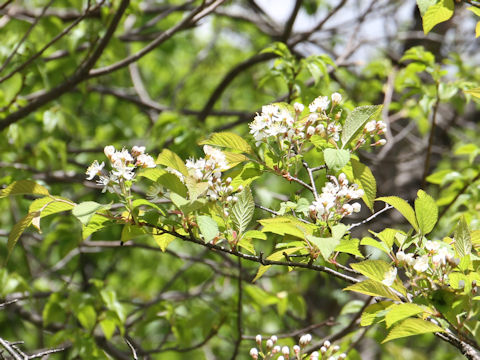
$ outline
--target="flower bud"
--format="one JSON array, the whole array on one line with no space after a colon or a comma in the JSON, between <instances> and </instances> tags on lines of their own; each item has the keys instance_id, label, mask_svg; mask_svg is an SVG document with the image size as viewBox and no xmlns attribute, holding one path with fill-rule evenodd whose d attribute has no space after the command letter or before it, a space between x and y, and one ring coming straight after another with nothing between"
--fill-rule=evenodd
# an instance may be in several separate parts
<instances>
[{"instance_id":1,"label":"flower bud","mask_svg":"<svg viewBox=\"0 0 480 360\"><path fill-rule=\"evenodd\" d=\"M310 360L318 360L319 354L316 350L314 353L313 351L310 357Z\"/></svg>"},{"instance_id":2,"label":"flower bud","mask_svg":"<svg viewBox=\"0 0 480 360\"><path fill-rule=\"evenodd\" d=\"M335 345L332 347L332 353L334 353L338 351L339 351L340 347L341 346Z\"/></svg>"},{"instance_id":3,"label":"flower bud","mask_svg":"<svg viewBox=\"0 0 480 360\"><path fill-rule=\"evenodd\" d=\"M272 351L272 354L279 353L281 351L281 347L277 345L277 346L274 347Z\"/></svg>"},{"instance_id":4,"label":"flower bud","mask_svg":"<svg viewBox=\"0 0 480 360\"><path fill-rule=\"evenodd\" d=\"M266 341L266 345L267 349L269 349L273 348L273 344L274 345L271 339L269 339Z\"/></svg>"},{"instance_id":5,"label":"flower bud","mask_svg":"<svg viewBox=\"0 0 480 360\"><path fill-rule=\"evenodd\" d=\"M276 343L278 339L277 336L273 335L272 335L270 339L271 339L274 344Z\"/></svg>"},{"instance_id":6,"label":"flower bud","mask_svg":"<svg viewBox=\"0 0 480 360\"><path fill-rule=\"evenodd\" d=\"M300 337L299 343L302 347L307 345L311 342L312 338L313 337L309 334L305 334Z\"/></svg>"},{"instance_id":7,"label":"flower bud","mask_svg":"<svg viewBox=\"0 0 480 360\"><path fill-rule=\"evenodd\" d=\"M330 341L328 340L326 340L323 344L324 347L328 349L331 345Z\"/></svg>"},{"instance_id":8,"label":"flower bud","mask_svg":"<svg viewBox=\"0 0 480 360\"><path fill-rule=\"evenodd\" d=\"M347 354L345 353L343 353L338 356L338 360L343 360L347 358Z\"/></svg>"},{"instance_id":9,"label":"flower bud","mask_svg":"<svg viewBox=\"0 0 480 360\"><path fill-rule=\"evenodd\" d=\"M327 348L324 346L323 345L320 349L321 354L325 354L327 352Z\"/></svg>"},{"instance_id":10,"label":"flower bud","mask_svg":"<svg viewBox=\"0 0 480 360\"><path fill-rule=\"evenodd\" d=\"M255 348L251 348L250 351L250 355L253 359L257 360L255 359L258 359L258 350Z\"/></svg>"},{"instance_id":11,"label":"flower bud","mask_svg":"<svg viewBox=\"0 0 480 360\"><path fill-rule=\"evenodd\" d=\"M256 343L259 345L261 345L262 341L262 336L259 334L258 334L255 339L256 339Z\"/></svg>"},{"instance_id":12,"label":"flower bud","mask_svg":"<svg viewBox=\"0 0 480 360\"><path fill-rule=\"evenodd\" d=\"M111 159L116 150L115 150L114 146L110 145L104 148L104 152L107 157L107 158Z\"/></svg>"},{"instance_id":13,"label":"flower bud","mask_svg":"<svg viewBox=\"0 0 480 360\"><path fill-rule=\"evenodd\" d=\"M243 185L241 185L236 189L239 191L243 191L244 188Z\"/></svg>"},{"instance_id":14,"label":"flower bud","mask_svg":"<svg viewBox=\"0 0 480 360\"><path fill-rule=\"evenodd\" d=\"M295 102L293 106L295 111L298 113L299 113L303 112L304 108L304 105L300 103L296 102Z\"/></svg>"},{"instance_id":15,"label":"flower bud","mask_svg":"<svg viewBox=\"0 0 480 360\"><path fill-rule=\"evenodd\" d=\"M284 346L282 349L282 353L285 357L289 358L288 357L290 353L290 348L288 346Z\"/></svg>"},{"instance_id":16,"label":"flower bud","mask_svg":"<svg viewBox=\"0 0 480 360\"><path fill-rule=\"evenodd\" d=\"M300 351L300 346L296 345L294 345L293 348L294 353L297 355Z\"/></svg>"},{"instance_id":17,"label":"flower bud","mask_svg":"<svg viewBox=\"0 0 480 360\"><path fill-rule=\"evenodd\" d=\"M332 102L334 105L339 104L342 100L342 95L336 92L332 94L331 97Z\"/></svg>"}]
</instances>

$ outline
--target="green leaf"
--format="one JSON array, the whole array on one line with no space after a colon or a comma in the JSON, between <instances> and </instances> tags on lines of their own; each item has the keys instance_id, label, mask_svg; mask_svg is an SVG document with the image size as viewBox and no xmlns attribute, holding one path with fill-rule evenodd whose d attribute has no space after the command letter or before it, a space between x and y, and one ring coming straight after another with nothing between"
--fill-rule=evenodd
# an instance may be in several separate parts
<instances>
[{"instance_id":1,"label":"green leaf","mask_svg":"<svg viewBox=\"0 0 480 360\"><path fill-rule=\"evenodd\" d=\"M206 243L208 243L215 239L219 233L219 229L217 224L210 216L204 215L199 215L195 218L197 218L197 223L199 227L200 231L203 236Z\"/></svg>"},{"instance_id":2,"label":"green leaf","mask_svg":"<svg viewBox=\"0 0 480 360\"><path fill-rule=\"evenodd\" d=\"M354 182L358 184L360 188L364 190L364 195L362 199L370 210L373 212L374 201L375 201L377 190L376 180L371 171L367 166L361 163L355 159L351 159L352 168L353 172Z\"/></svg>"},{"instance_id":3,"label":"green leaf","mask_svg":"<svg viewBox=\"0 0 480 360\"><path fill-rule=\"evenodd\" d=\"M200 197L207 192L209 186L208 182L197 182L194 178L190 176L186 178L186 186L187 184L189 198L191 201L195 200Z\"/></svg>"},{"instance_id":4,"label":"green leaf","mask_svg":"<svg viewBox=\"0 0 480 360\"><path fill-rule=\"evenodd\" d=\"M91 201L87 201L78 204L72 209L72 214L79 219L79 220L83 225L87 225L92 217L97 211L110 208L110 204L101 204Z\"/></svg>"},{"instance_id":5,"label":"green leaf","mask_svg":"<svg viewBox=\"0 0 480 360\"><path fill-rule=\"evenodd\" d=\"M248 143L240 136L234 133L228 132L222 132L218 133L214 133L210 135L210 137L200 142L199 145L214 145L227 148L245 153L252 154L254 153L252 149Z\"/></svg>"},{"instance_id":6,"label":"green leaf","mask_svg":"<svg viewBox=\"0 0 480 360\"><path fill-rule=\"evenodd\" d=\"M367 260L362 262L356 263L352 263L350 266L355 270L359 272L363 275L371 279L376 280L380 282L384 279L385 274L390 268L389 264L383 260Z\"/></svg>"},{"instance_id":7,"label":"green leaf","mask_svg":"<svg viewBox=\"0 0 480 360\"><path fill-rule=\"evenodd\" d=\"M150 168L142 169L137 175L137 177L144 177L154 182L156 182L159 177L167 173L169 173L168 172L162 169L155 167L157 168Z\"/></svg>"},{"instance_id":8,"label":"green leaf","mask_svg":"<svg viewBox=\"0 0 480 360\"><path fill-rule=\"evenodd\" d=\"M238 201L233 205L232 210L232 220L234 225L236 229L240 234L244 232L251 221L253 217L255 208L255 204L253 198L250 188L247 187L238 194Z\"/></svg>"},{"instance_id":9,"label":"green leaf","mask_svg":"<svg viewBox=\"0 0 480 360\"><path fill-rule=\"evenodd\" d=\"M96 324L96 313L94 308L90 305L84 305L86 306L82 306L76 315L78 320L83 327L89 331L92 331Z\"/></svg>"},{"instance_id":10,"label":"green leaf","mask_svg":"<svg viewBox=\"0 0 480 360\"><path fill-rule=\"evenodd\" d=\"M29 208L29 212L41 211L40 216L42 218L49 215L65 211L69 211L74 208L75 204L66 198L55 196L56 197L49 196L41 198L35 200L31 203Z\"/></svg>"},{"instance_id":11,"label":"green leaf","mask_svg":"<svg viewBox=\"0 0 480 360\"><path fill-rule=\"evenodd\" d=\"M100 291L101 297L104 303L109 310L111 310L115 313L122 324L125 322L126 318L126 312L123 305L118 301L117 296L115 291L106 289L104 289Z\"/></svg>"},{"instance_id":12,"label":"green leaf","mask_svg":"<svg viewBox=\"0 0 480 360\"><path fill-rule=\"evenodd\" d=\"M102 215L94 214L92 218L90 220L88 224L83 226L82 233L83 240L84 240L92 234L99 230L100 230L111 224L111 220Z\"/></svg>"},{"instance_id":13,"label":"green leaf","mask_svg":"<svg viewBox=\"0 0 480 360\"><path fill-rule=\"evenodd\" d=\"M338 239L331 237L323 238L311 235L307 235L306 238L309 242L314 244L320 251L322 255L322 257L326 260L328 260L332 254L335 250L335 249L340 243L340 239Z\"/></svg>"},{"instance_id":14,"label":"green leaf","mask_svg":"<svg viewBox=\"0 0 480 360\"><path fill-rule=\"evenodd\" d=\"M475 15L480 16L480 8L472 6L470 7L469 7L466 9L474 13Z\"/></svg>"},{"instance_id":15,"label":"green leaf","mask_svg":"<svg viewBox=\"0 0 480 360\"><path fill-rule=\"evenodd\" d=\"M339 243L335 248L334 251L343 252L341 253L346 253L362 258L364 258L363 254L360 252L359 247L360 240L358 239L342 239Z\"/></svg>"},{"instance_id":16,"label":"green leaf","mask_svg":"<svg viewBox=\"0 0 480 360\"><path fill-rule=\"evenodd\" d=\"M362 130L366 123L373 118L378 116L381 112L383 105L369 105L355 108L347 117L344 124L341 138L342 142L342 149L351 141L355 138L358 133Z\"/></svg>"},{"instance_id":17,"label":"green leaf","mask_svg":"<svg viewBox=\"0 0 480 360\"><path fill-rule=\"evenodd\" d=\"M205 198L190 201L186 199L175 193L171 193L170 198L174 205L178 208L186 215L190 213L200 209L205 206L207 202Z\"/></svg>"},{"instance_id":18,"label":"green leaf","mask_svg":"<svg viewBox=\"0 0 480 360\"><path fill-rule=\"evenodd\" d=\"M167 251L166 250L166 249L171 242L177 238L173 235L166 233L165 234L155 235L154 233L153 237L158 246L160 247L163 252Z\"/></svg>"},{"instance_id":19,"label":"green leaf","mask_svg":"<svg viewBox=\"0 0 480 360\"><path fill-rule=\"evenodd\" d=\"M246 238L257 239L262 240L266 240L267 238L266 234L263 232L256 230L250 230L246 232L245 232L243 237Z\"/></svg>"},{"instance_id":20,"label":"green leaf","mask_svg":"<svg viewBox=\"0 0 480 360\"><path fill-rule=\"evenodd\" d=\"M22 195L26 194L45 195L49 195L48 190L44 187L31 180L19 180L21 181L16 181L8 186L8 187L0 191L0 198L2 198L11 195Z\"/></svg>"},{"instance_id":21,"label":"green leaf","mask_svg":"<svg viewBox=\"0 0 480 360\"><path fill-rule=\"evenodd\" d=\"M3 102L2 107L11 103L19 93L22 87L22 76L20 73L16 73L11 77L3 82L1 85L1 89L3 92Z\"/></svg>"},{"instance_id":22,"label":"green leaf","mask_svg":"<svg viewBox=\"0 0 480 360\"><path fill-rule=\"evenodd\" d=\"M462 216L459 222L455 231L455 238L454 247L457 254L460 259L471 253L472 245L470 233L469 229L464 216Z\"/></svg>"},{"instance_id":23,"label":"green leaf","mask_svg":"<svg viewBox=\"0 0 480 360\"><path fill-rule=\"evenodd\" d=\"M382 342L383 343L396 339L405 337L427 333L436 332L444 332L445 330L429 321L424 320L415 318L409 318L397 325L392 329L388 335Z\"/></svg>"},{"instance_id":24,"label":"green leaf","mask_svg":"<svg viewBox=\"0 0 480 360\"><path fill-rule=\"evenodd\" d=\"M328 148L323 151L324 155L324 159L326 166L330 169L334 171L338 171L342 169L346 165L350 159L350 152L347 150L345 150Z\"/></svg>"},{"instance_id":25,"label":"green leaf","mask_svg":"<svg viewBox=\"0 0 480 360\"><path fill-rule=\"evenodd\" d=\"M388 328L397 322L402 320L424 312L423 308L421 306L411 303L404 303L400 304L395 304L390 307L388 312L385 316L385 319L387 327Z\"/></svg>"},{"instance_id":26,"label":"green leaf","mask_svg":"<svg viewBox=\"0 0 480 360\"><path fill-rule=\"evenodd\" d=\"M377 241L374 239L370 237L365 237L363 238L362 239L360 245L366 245L374 247L386 253L387 254L389 254L391 250L385 243Z\"/></svg>"},{"instance_id":27,"label":"green leaf","mask_svg":"<svg viewBox=\"0 0 480 360\"><path fill-rule=\"evenodd\" d=\"M380 232L381 233L376 233L370 230L370 232L376 236L378 238L388 247L388 248L390 252L392 248L394 243L395 237L398 232L398 230L389 228L387 228Z\"/></svg>"},{"instance_id":28,"label":"green leaf","mask_svg":"<svg viewBox=\"0 0 480 360\"><path fill-rule=\"evenodd\" d=\"M121 240L122 242L126 242L132 239L138 238L138 237L146 235L150 235L146 228L136 225L127 224L123 227L121 235Z\"/></svg>"},{"instance_id":29,"label":"green leaf","mask_svg":"<svg viewBox=\"0 0 480 360\"><path fill-rule=\"evenodd\" d=\"M157 158L156 163L173 169L179 171L182 175L187 176L188 176L188 170L185 165L182 159L175 153L167 149L163 149L163 151L159 154Z\"/></svg>"},{"instance_id":30,"label":"green leaf","mask_svg":"<svg viewBox=\"0 0 480 360\"><path fill-rule=\"evenodd\" d=\"M419 229L414 210L408 203L408 202L398 197L394 196L387 197L381 197L375 200L379 201L383 201L393 206L397 210L406 218L416 231L420 230Z\"/></svg>"},{"instance_id":31,"label":"green leaf","mask_svg":"<svg viewBox=\"0 0 480 360\"><path fill-rule=\"evenodd\" d=\"M438 217L438 208L436 204L434 199L422 190L419 190L417 194L418 198L415 200L415 211L416 217L418 224L420 230L424 235L430 233L433 229L437 221Z\"/></svg>"},{"instance_id":32,"label":"green leaf","mask_svg":"<svg viewBox=\"0 0 480 360\"><path fill-rule=\"evenodd\" d=\"M176 175L169 173L165 173L163 174L157 178L156 182L162 185L166 188L172 192L176 193L183 197L187 197L187 189L186 187L180 180Z\"/></svg>"},{"instance_id":33,"label":"green leaf","mask_svg":"<svg viewBox=\"0 0 480 360\"><path fill-rule=\"evenodd\" d=\"M360 325L363 326L368 326L379 323L384 320L384 317L387 312L387 309L394 304L390 301L380 301L380 302L369 305L364 311L361 316L361 320Z\"/></svg>"},{"instance_id":34,"label":"green leaf","mask_svg":"<svg viewBox=\"0 0 480 360\"><path fill-rule=\"evenodd\" d=\"M429 7L428 8L422 18L424 33L427 34L432 30L432 28L438 24L448 20L453 16L454 10L454 0L440 0L440 2L436 4Z\"/></svg>"},{"instance_id":35,"label":"green leaf","mask_svg":"<svg viewBox=\"0 0 480 360\"><path fill-rule=\"evenodd\" d=\"M377 296L386 298L391 299L396 301L400 301L397 295L388 287L380 282L373 280L369 279L355 284L343 289L344 291L348 290L349 291L353 291L367 295L373 296Z\"/></svg>"},{"instance_id":36,"label":"green leaf","mask_svg":"<svg viewBox=\"0 0 480 360\"><path fill-rule=\"evenodd\" d=\"M268 219L264 219L257 221L263 226L262 231L265 232L269 232L284 236L286 234L301 238L303 238L308 234L312 235L315 228L315 226L307 224L301 222L297 219L293 217L289 216L278 216L273 218Z\"/></svg>"},{"instance_id":37,"label":"green leaf","mask_svg":"<svg viewBox=\"0 0 480 360\"><path fill-rule=\"evenodd\" d=\"M25 230L32 222L34 218L41 214L38 212L29 213L18 222L14 225L8 237L7 247L8 253L6 261L8 260L18 240Z\"/></svg>"},{"instance_id":38,"label":"green leaf","mask_svg":"<svg viewBox=\"0 0 480 360\"><path fill-rule=\"evenodd\" d=\"M105 339L108 340L112 337L115 331L116 327L116 321L112 319L107 318L100 321L100 326L105 336Z\"/></svg>"},{"instance_id":39,"label":"green leaf","mask_svg":"<svg viewBox=\"0 0 480 360\"><path fill-rule=\"evenodd\" d=\"M428 8L436 3L436 0L418 0L416 1L422 17L423 17Z\"/></svg>"},{"instance_id":40,"label":"green leaf","mask_svg":"<svg viewBox=\"0 0 480 360\"><path fill-rule=\"evenodd\" d=\"M480 98L480 88L472 88L474 89L465 90L464 93L471 95L475 97Z\"/></svg>"}]
</instances>

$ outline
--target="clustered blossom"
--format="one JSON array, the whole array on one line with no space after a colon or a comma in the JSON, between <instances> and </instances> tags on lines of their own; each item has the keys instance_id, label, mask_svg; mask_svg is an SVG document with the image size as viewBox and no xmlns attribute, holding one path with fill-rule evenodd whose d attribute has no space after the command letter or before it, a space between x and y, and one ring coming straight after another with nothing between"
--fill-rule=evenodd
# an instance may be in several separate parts
<instances>
[{"instance_id":1,"label":"clustered blossom","mask_svg":"<svg viewBox=\"0 0 480 360\"><path fill-rule=\"evenodd\" d=\"M100 165L96 159L86 170L87 180L91 180L98 176L97 184L103 186L103 192L107 191L112 192L118 192L120 188L120 184L126 181L132 181L135 176L135 170L138 168L154 168L156 165L154 159L149 155L145 153L145 147L141 146L134 146L130 152L125 148L117 151L114 146L109 145L104 148L104 152L108 159L109 159L112 170L106 175L103 171L105 164L103 161Z\"/></svg>"},{"instance_id":2,"label":"clustered blossom","mask_svg":"<svg viewBox=\"0 0 480 360\"><path fill-rule=\"evenodd\" d=\"M338 220L344 217L360 211L361 207L360 203L348 204L352 200L360 199L364 195L364 191L358 188L357 184L351 184L350 186L345 174L341 173L337 180L334 176L330 176L330 181L326 183L322 190L322 192L309 208L310 216L315 219L321 219L322 221L326 221L334 219Z\"/></svg>"},{"instance_id":3,"label":"clustered blossom","mask_svg":"<svg viewBox=\"0 0 480 360\"><path fill-rule=\"evenodd\" d=\"M413 253L406 254L402 251L396 252L396 257L399 263L408 267L412 267L417 273L422 273L433 272L455 262L453 251L450 245L437 241L432 241L428 240L425 244L425 249L428 253L415 257Z\"/></svg>"},{"instance_id":4,"label":"clustered blossom","mask_svg":"<svg viewBox=\"0 0 480 360\"><path fill-rule=\"evenodd\" d=\"M385 133L387 126L383 121L379 121L371 120L365 126L362 133L355 146L355 149L357 149L366 143L369 138L371 146L382 146L386 144L386 140L384 139L375 140L375 136L377 138Z\"/></svg>"},{"instance_id":5,"label":"clustered blossom","mask_svg":"<svg viewBox=\"0 0 480 360\"><path fill-rule=\"evenodd\" d=\"M191 177L198 182L208 182L208 188L206 194L207 198L212 201L219 200L230 202L235 202L237 199L234 194L234 190L231 184L232 178L222 179L222 172L229 169L225 154L220 150L206 144L203 148L206 157L202 158L196 159L191 158L186 161L186 166ZM185 177L177 171L172 169L166 169L170 172L178 176L181 181L185 183ZM239 187L236 191L241 191L243 187Z\"/></svg>"},{"instance_id":6,"label":"clustered blossom","mask_svg":"<svg viewBox=\"0 0 480 360\"><path fill-rule=\"evenodd\" d=\"M300 119L300 115L306 107L302 104L296 102L293 106L295 114L291 113L288 108L273 104L263 106L261 113L254 117L254 121L249 124L250 130L258 145L271 139L278 142L282 150L290 150L290 147L295 146L300 149L304 141L310 138L314 135L319 135L327 139L331 138L335 141L339 141L339 135L341 131L341 126L338 122L338 119L331 119L326 111L341 102L342 98L338 92L331 95L331 100L325 96L316 98L308 107L310 113L306 116Z\"/></svg>"},{"instance_id":7,"label":"clustered blossom","mask_svg":"<svg viewBox=\"0 0 480 360\"><path fill-rule=\"evenodd\" d=\"M251 348L249 353L252 359L256 360L259 359L268 360L276 358L276 360L299 360L303 359L316 360L322 359L331 360L341 360L346 359L346 354L342 353L338 354L340 347L337 345L331 346L330 341L326 340L323 344L319 352L315 351L310 354L310 356L304 357L303 352L312 340L312 336L309 334L305 334L300 337L298 344L293 346L291 350L288 346L276 345L278 338L274 335L269 338L265 343L265 349L262 345L262 335L257 335L255 339L258 346L258 348Z\"/></svg>"}]
</instances>

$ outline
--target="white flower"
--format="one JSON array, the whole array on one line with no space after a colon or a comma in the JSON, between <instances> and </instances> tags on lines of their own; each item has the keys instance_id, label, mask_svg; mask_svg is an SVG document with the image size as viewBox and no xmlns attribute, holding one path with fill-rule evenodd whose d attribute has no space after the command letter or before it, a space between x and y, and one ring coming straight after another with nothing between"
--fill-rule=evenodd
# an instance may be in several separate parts
<instances>
[{"instance_id":1,"label":"white flower","mask_svg":"<svg viewBox=\"0 0 480 360\"><path fill-rule=\"evenodd\" d=\"M254 359L258 359L258 350L255 348L251 348L250 351L250 356Z\"/></svg>"},{"instance_id":2,"label":"white flower","mask_svg":"<svg viewBox=\"0 0 480 360\"><path fill-rule=\"evenodd\" d=\"M273 346L274 345L272 340L270 339L269 338L266 342L266 345L267 349L271 349Z\"/></svg>"},{"instance_id":3,"label":"white flower","mask_svg":"<svg viewBox=\"0 0 480 360\"><path fill-rule=\"evenodd\" d=\"M396 257L399 262L401 262L405 261L405 253L403 251L399 251L396 253Z\"/></svg>"},{"instance_id":4,"label":"white flower","mask_svg":"<svg viewBox=\"0 0 480 360\"><path fill-rule=\"evenodd\" d=\"M289 356L290 352L290 348L288 346L284 346L281 351L283 352L281 353L285 356Z\"/></svg>"},{"instance_id":5,"label":"white flower","mask_svg":"<svg viewBox=\"0 0 480 360\"><path fill-rule=\"evenodd\" d=\"M381 139L377 141L377 145L380 146L382 146L386 144L387 140L385 139Z\"/></svg>"},{"instance_id":6,"label":"white flower","mask_svg":"<svg viewBox=\"0 0 480 360\"><path fill-rule=\"evenodd\" d=\"M380 133L382 133L386 130L387 126L383 121L378 121L376 124L376 128L378 129Z\"/></svg>"},{"instance_id":7,"label":"white flower","mask_svg":"<svg viewBox=\"0 0 480 360\"><path fill-rule=\"evenodd\" d=\"M279 347L278 345L274 347L272 351L273 354L278 353L281 351L280 345Z\"/></svg>"},{"instance_id":8,"label":"white flower","mask_svg":"<svg viewBox=\"0 0 480 360\"><path fill-rule=\"evenodd\" d=\"M112 164L112 165L114 169L112 172L112 174L119 178L122 178L128 181L128 180L132 180L135 175L134 171L134 167L126 165L124 162L118 161Z\"/></svg>"},{"instance_id":9,"label":"white flower","mask_svg":"<svg viewBox=\"0 0 480 360\"><path fill-rule=\"evenodd\" d=\"M145 154L140 154L137 158L136 165L141 167L144 168L155 168L156 166L154 159L149 155Z\"/></svg>"},{"instance_id":10,"label":"white flower","mask_svg":"<svg viewBox=\"0 0 480 360\"><path fill-rule=\"evenodd\" d=\"M311 112L324 111L328 108L329 104L330 101L329 101L328 97L324 96L319 96L321 97L317 97L309 106L309 109Z\"/></svg>"},{"instance_id":11,"label":"white flower","mask_svg":"<svg viewBox=\"0 0 480 360\"><path fill-rule=\"evenodd\" d=\"M365 126L365 130L370 133L374 132L376 129L376 124L377 124L375 120L371 120L373 121L369 121Z\"/></svg>"},{"instance_id":12,"label":"white flower","mask_svg":"<svg viewBox=\"0 0 480 360\"><path fill-rule=\"evenodd\" d=\"M105 146L104 151L105 155L111 160L111 159L113 155L116 151L114 147L115 146L110 145L109 146Z\"/></svg>"},{"instance_id":13,"label":"white flower","mask_svg":"<svg viewBox=\"0 0 480 360\"><path fill-rule=\"evenodd\" d=\"M394 267L392 268L391 268L385 273L384 278L382 281L383 284L387 286L392 286L395 280L396 280L397 273L397 269L398 268Z\"/></svg>"},{"instance_id":14,"label":"white flower","mask_svg":"<svg viewBox=\"0 0 480 360\"><path fill-rule=\"evenodd\" d=\"M315 127L311 126L310 125L307 129L306 133L310 136L314 135L315 133Z\"/></svg>"},{"instance_id":15,"label":"white flower","mask_svg":"<svg viewBox=\"0 0 480 360\"><path fill-rule=\"evenodd\" d=\"M105 164L103 161L100 165L96 159L87 169L86 173L87 175L87 180L92 180L96 175L100 175L103 168Z\"/></svg>"},{"instance_id":16,"label":"white flower","mask_svg":"<svg viewBox=\"0 0 480 360\"><path fill-rule=\"evenodd\" d=\"M131 152L132 156L137 157L143 154L144 154L145 150L145 146L133 146Z\"/></svg>"},{"instance_id":17,"label":"white flower","mask_svg":"<svg viewBox=\"0 0 480 360\"><path fill-rule=\"evenodd\" d=\"M271 339L274 344L276 343L278 339L276 335L272 335L270 339Z\"/></svg>"},{"instance_id":18,"label":"white flower","mask_svg":"<svg viewBox=\"0 0 480 360\"><path fill-rule=\"evenodd\" d=\"M337 104L341 102L342 100L342 95L339 93L336 92L331 95L331 99L333 104Z\"/></svg>"},{"instance_id":19,"label":"white flower","mask_svg":"<svg viewBox=\"0 0 480 360\"><path fill-rule=\"evenodd\" d=\"M430 241L430 240L425 243L425 247L427 250L435 253L436 252L439 250L441 245L440 242L436 241Z\"/></svg>"},{"instance_id":20,"label":"white flower","mask_svg":"<svg viewBox=\"0 0 480 360\"><path fill-rule=\"evenodd\" d=\"M361 204L357 202L358 203L354 203L352 204L353 212L356 213L357 213L361 211Z\"/></svg>"},{"instance_id":21,"label":"white flower","mask_svg":"<svg viewBox=\"0 0 480 360\"><path fill-rule=\"evenodd\" d=\"M310 360L318 360L319 354L317 351L314 351L310 356Z\"/></svg>"},{"instance_id":22,"label":"white flower","mask_svg":"<svg viewBox=\"0 0 480 360\"><path fill-rule=\"evenodd\" d=\"M429 261L429 257L427 255L423 255L422 257L415 259L414 269L418 272L424 272L428 270L429 266L428 261Z\"/></svg>"},{"instance_id":23,"label":"white flower","mask_svg":"<svg viewBox=\"0 0 480 360\"><path fill-rule=\"evenodd\" d=\"M299 113L303 112L304 108L304 105L300 103L296 102L295 102L293 106L294 106L294 110L298 113Z\"/></svg>"},{"instance_id":24,"label":"white flower","mask_svg":"<svg viewBox=\"0 0 480 360\"><path fill-rule=\"evenodd\" d=\"M293 348L294 353L297 354L299 353L301 349L300 350L300 346L296 345L294 345Z\"/></svg>"}]
</instances>

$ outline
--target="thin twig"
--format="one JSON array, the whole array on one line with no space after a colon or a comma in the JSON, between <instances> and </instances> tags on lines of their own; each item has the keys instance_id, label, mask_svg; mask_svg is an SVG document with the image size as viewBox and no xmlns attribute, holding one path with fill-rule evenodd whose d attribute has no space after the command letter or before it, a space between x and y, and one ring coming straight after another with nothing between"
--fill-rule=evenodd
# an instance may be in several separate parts
<instances>
[{"instance_id":1,"label":"thin twig","mask_svg":"<svg viewBox=\"0 0 480 360\"><path fill-rule=\"evenodd\" d=\"M360 222L352 224L349 226L348 231L349 231L354 228L369 222L384 212L394 207L388 204L385 204L385 207L377 212L366 219Z\"/></svg>"},{"instance_id":2,"label":"thin twig","mask_svg":"<svg viewBox=\"0 0 480 360\"><path fill-rule=\"evenodd\" d=\"M424 189L426 184L426 178L428 175L430 167L431 156L432 152L432 148L434 137L434 133L436 128L437 112L439 105L440 101L439 88L439 84L437 81L436 88L436 100L433 108L432 121L430 132L426 154L423 176L422 177L421 188Z\"/></svg>"},{"instance_id":3,"label":"thin twig","mask_svg":"<svg viewBox=\"0 0 480 360\"><path fill-rule=\"evenodd\" d=\"M238 270L239 274L238 283L238 291L237 314L237 332L238 337L235 343L234 350L232 355L231 360L235 360L237 356L242 340L243 329L242 328L242 304L243 288L241 276L242 272L242 266L241 259L239 256L238 261Z\"/></svg>"}]
</instances>

